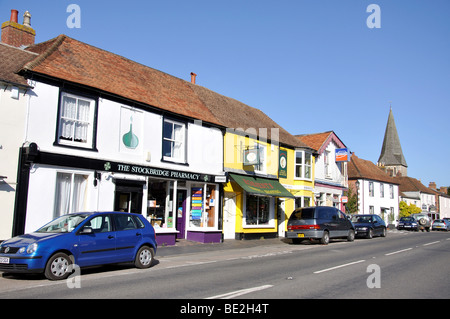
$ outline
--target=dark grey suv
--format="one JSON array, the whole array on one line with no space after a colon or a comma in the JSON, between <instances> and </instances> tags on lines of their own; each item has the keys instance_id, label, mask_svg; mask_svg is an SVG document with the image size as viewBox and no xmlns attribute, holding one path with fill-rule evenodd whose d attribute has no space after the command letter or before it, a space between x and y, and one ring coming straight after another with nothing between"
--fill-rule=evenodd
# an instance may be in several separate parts
<instances>
[{"instance_id":1,"label":"dark grey suv","mask_svg":"<svg viewBox=\"0 0 450 319\"><path fill-rule=\"evenodd\" d=\"M354 226L348 217L341 211L333 207L318 206L314 207L298 208L292 213L288 221L286 237L292 239L294 243L299 242L305 239L319 239L322 244L328 244L331 238L347 238L348 241L353 241L355 237L355 230Z\"/></svg>"}]
</instances>

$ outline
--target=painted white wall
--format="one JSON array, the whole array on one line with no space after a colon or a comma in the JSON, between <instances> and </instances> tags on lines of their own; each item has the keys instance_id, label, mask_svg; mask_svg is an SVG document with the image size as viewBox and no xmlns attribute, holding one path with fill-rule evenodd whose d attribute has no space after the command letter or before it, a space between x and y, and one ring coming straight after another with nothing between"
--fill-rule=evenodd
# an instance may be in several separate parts
<instances>
[{"instance_id":1,"label":"painted white wall","mask_svg":"<svg viewBox=\"0 0 450 319\"><path fill-rule=\"evenodd\" d=\"M162 148L163 116L103 98L99 98L98 103L96 145L97 151L69 148L54 145L56 133L59 96L59 88L36 81L33 95L30 100L30 107L29 120L25 139L38 145L40 151L106 160L183 171L215 175L223 174L223 136L220 130L203 126L201 121L187 124L187 165L181 165L162 161ZM57 172L63 172L79 174L88 176L85 205L84 210L88 211L103 210L113 210L115 188L111 172L102 172L96 187L94 184L94 172L89 170L74 169L34 164L30 176L26 225L25 231L30 232L35 230L53 218L55 199L56 177ZM121 138L129 129L129 117L133 117L133 131L139 138L139 145L134 149L126 149L121 142ZM126 178L145 180L143 176L122 175ZM119 177L123 174L115 173L114 177ZM143 209L146 204L144 199Z\"/></svg>"},{"instance_id":2,"label":"painted white wall","mask_svg":"<svg viewBox=\"0 0 450 319\"><path fill-rule=\"evenodd\" d=\"M27 108L29 96L24 89L7 85L0 84L0 176L6 176L5 180L0 178L0 240L4 240L10 238L12 234L12 229L15 199L17 183L17 174L19 149L24 142L25 126Z\"/></svg>"}]
</instances>

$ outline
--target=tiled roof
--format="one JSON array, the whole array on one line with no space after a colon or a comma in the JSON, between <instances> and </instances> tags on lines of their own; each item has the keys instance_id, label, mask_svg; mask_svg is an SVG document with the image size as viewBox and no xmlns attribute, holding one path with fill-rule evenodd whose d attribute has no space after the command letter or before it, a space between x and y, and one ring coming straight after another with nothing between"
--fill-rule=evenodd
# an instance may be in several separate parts
<instances>
[{"instance_id":1,"label":"tiled roof","mask_svg":"<svg viewBox=\"0 0 450 319\"><path fill-rule=\"evenodd\" d=\"M23 86L28 86L27 80L22 76L21 76L16 73L24 64L37 57L36 53L29 52L0 42L0 80L10 83Z\"/></svg>"},{"instance_id":2,"label":"tiled roof","mask_svg":"<svg viewBox=\"0 0 450 319\"><path fill-rule=\"evenodd\" d=\"M391 177L373 163L370 161L358 158L354 153L351 156L351 160L348 165L348 179L367 179L379 181L394 184L399 184L398 181Z\"/></svg>"},{"instance_id":3,"label":"tiled roof","mask_svg":"<svg viewBox=\"0 0 450 319\"><path fill-rule=\"evenodd\" d=\"M435 191L430 189L424 185L418 180L414 178L406 176L397 176L393 178L398 182L399 186L399 190L402 192L418 192L432 194L436 194L436 192Z\"/></svg>"},{"instance_id":4,"label":"tiled roof","mask_svg":"<svg viewBox=\"0 0 450 319\"><path fill-rule=\"evenodd\" d=\"M309 148L309 147L297 139L280 126L264 113L258 109L249 106L236 100L219 94L201 86L190 84L193 90L211 111L217 119L221 122L223 126L237 130L237 129L241 129L247 132L251 132L253 131L263 136L267 134L266 138L278 140L280 142L294 147L305 148ZM279 136L271 136L272 128L278 128L278 132ZM260 132L260 128L264 129Z\"/></svg>"},{"instance_id":5,"label":"tiled roof","mask_svg":"<svg viewBox=\"0 0 450 319\"><path fill-rule=\"evenodd\" d=\"M56 38L29 48L30 51L41 53L39 57L24 66L24 71L30 71L94 88L178 114L201 120L209 123L220 124L217 120L184 80L175 77L112 53L73 39L64 35L60 35Z\"/></svg>"},{"instance_id":6,"label":"tiled roof","mask_svg":"<svg viewBox=\"0 0 450 319\"><path fill-rule=\"evenodd\" d=\"M320 155L328 145L330 141L334 141L338 147L345 147L344 143L341 141L333 131L326 131L328 132L310 134L296 135L297 138L304 143L314 149L318 151Z\"/></svg>"},{"instance_id":7,"label":"tiled roof","mask_svg":"<svg viewBox=\"0 0 450 319\"><path fill-rule=\"evenodd\" d=\"M267 128L268 139L270 139L271 128L279 128L279 142L296 147L308 147L286 131L261 111L238 101L207 89L130 60L120 56L73 39L64 35L60 35L56 38L30 47L29 50L41 54L37 58L25 65L23 71L36 73L62 79L94 88L149 105L157 108L224 127L248 129L254 127L258 133L260 128Z\"/></svg>"}]
</instances>

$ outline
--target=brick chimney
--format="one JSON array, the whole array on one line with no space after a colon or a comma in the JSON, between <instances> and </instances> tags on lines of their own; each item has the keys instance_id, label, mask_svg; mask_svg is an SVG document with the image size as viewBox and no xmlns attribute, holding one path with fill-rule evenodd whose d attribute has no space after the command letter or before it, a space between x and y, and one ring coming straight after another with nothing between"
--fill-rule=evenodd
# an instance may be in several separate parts
<instances>
[{"instance_id":1,"label":"brick chimney","mask_svg":"<svg viewBox=\"0 0 450 319\"><path fill-rule=\"evenodd\" d=\"M429 188L435 190L437 189L437 186L435 182L429 182Z\"/></svg>"},{"instance_id":2,"label":"brick chimney","mask_svg":"<svg viewBox=\"0 0 450 319\"><path fill-rule=\"evenodd\" d=\"M18 11L13 9L11 12L11 16L10 21L2 22L1 29L1 42L16 47L29 46L35 44L35 30L31 26L31 14L27 11L25 12L23 17L24 19L23 25L18 23Z\"/></svg>"}]
</instances>

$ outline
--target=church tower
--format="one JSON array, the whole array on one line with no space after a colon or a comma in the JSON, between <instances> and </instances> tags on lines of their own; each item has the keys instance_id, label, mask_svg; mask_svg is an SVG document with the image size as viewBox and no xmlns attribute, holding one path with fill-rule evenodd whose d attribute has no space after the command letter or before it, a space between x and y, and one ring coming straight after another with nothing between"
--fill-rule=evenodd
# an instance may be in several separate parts
<instances>
[{"instance_id":1,"label":"church tower","mask_svg":"<svg viewBox=\"0 0 450 319\"><path fill-rule=\"evenodd\" d=\"M380 156L378 160L377 165L381 167L391 176L407 176L407 164L402 151L399 138L394 119L393 113L391 107L389 114L387 123L382 147Z\"/></svg>"}]
</instances>

